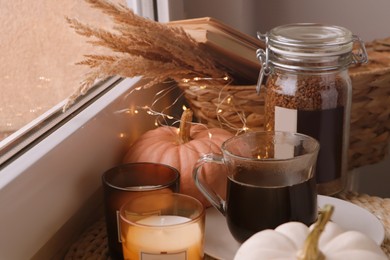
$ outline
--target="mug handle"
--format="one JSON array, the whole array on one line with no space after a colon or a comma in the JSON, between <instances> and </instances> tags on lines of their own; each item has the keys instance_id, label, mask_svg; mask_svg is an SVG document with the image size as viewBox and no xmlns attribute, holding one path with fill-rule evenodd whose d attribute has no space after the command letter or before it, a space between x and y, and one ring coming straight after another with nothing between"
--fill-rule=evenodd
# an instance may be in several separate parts
<instances>
[{"instance_id":1,"label":"mug handle","mask_svg":"<svg viewBox=\"0 0 390 260\"><path fill-rule=\"evenodd\" d=\"M194 167L193 172L193 177L195 184L198 189L214 207L218 210L224 215L226 215L226 212L225 207L226 203L207 183L203 181L198 176L202 167L205 163L211 163L224 164L223 156L218 154L208 153L210 154L205 154L200 157Z\"/></svg>"}]
</instances>

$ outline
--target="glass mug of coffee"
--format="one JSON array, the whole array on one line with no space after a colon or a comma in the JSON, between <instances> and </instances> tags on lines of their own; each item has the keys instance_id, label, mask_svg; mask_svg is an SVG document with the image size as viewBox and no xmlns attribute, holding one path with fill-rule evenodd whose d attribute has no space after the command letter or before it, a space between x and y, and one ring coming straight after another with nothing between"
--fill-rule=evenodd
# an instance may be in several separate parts
<instances>
[{"instance_id":1,"label":"glass mug of coffee","mask_svg":"<svg viewBox=\"0 0 390 260\"><path fill-rule=\"evenodd\" d=\"M298 221L308 225L312 224L317 218L317 197L315 175L315 166L319 149L319 142L311 137L299 133L281 132L249 132L229 139L222 144L222 155L216 154L205 154L198 161L194 168L193 175L195 184L200 191L210 202L216 208L225 216L230 232L237 241L243 242L256 232L266 229L272 229L281 224L291 221ZM225 164L227 171L227 180L226 201L221 198L202 177L202 166L207 163Z\"/></svg>"}]
</instances>

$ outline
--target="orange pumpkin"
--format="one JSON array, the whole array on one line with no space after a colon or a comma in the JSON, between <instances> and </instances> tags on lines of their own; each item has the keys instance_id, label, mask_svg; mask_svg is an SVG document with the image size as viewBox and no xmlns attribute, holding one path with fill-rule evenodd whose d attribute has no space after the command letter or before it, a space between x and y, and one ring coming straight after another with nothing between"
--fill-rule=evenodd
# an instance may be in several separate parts
<instances>
[{"instance_id":1,"label":"orange pumpkin","mask_svg":"<svg viewBox=\"0 0 390 260\"><path fill-rule=\"evenodd\" d=\"M192 117L192 111L188 109L184 111L181 119L180 128L168 126L163 126L148 131L139 137L131 146L127 154L125 155L124 162L153 162L167 164L179 170L181 175L180 186L180 192L194 197L201 201L206 207L211 205L200 192L196 188L192 178L192 171L196 162L202 154L211 153L221 153L220 147L224 141L233 136L231 133L220 128L213 128L209 129L203 125L191 123ZM221 195L225 194L226 180L225 166L216 164L208 164L203 167L204 171L202 175L209 184Z\"/></svg>"}]
</instances>

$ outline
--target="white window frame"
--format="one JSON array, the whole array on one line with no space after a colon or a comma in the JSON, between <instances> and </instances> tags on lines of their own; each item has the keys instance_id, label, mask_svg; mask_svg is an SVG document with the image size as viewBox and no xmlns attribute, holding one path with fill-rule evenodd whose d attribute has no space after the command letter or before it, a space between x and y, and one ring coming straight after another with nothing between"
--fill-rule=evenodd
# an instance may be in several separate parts
<instances>
[{"instance_id":1,"label":"white window frame","mask_svg":"<svg viewBox=\"0 0 390 260\"><path fill-rule=\"evenodd\" d=\"M183 0L127 0L128 6L134 10L138 14L151 19L156 20L160 22L166 22L174 20L184 19L184 9Z\"/></svg>"}]
</instances>

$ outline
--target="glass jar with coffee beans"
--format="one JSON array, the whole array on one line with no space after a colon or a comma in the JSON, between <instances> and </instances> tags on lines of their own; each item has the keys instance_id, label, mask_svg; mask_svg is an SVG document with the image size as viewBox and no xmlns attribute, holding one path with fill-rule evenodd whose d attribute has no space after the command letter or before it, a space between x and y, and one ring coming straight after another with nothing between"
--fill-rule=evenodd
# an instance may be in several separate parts
<instances>
[{"instance_id":1,"label":"glass jar with coffee beans","mask_svg":"<svg viewBox=\"0 0 390 260\"><path fill-rule=\"evenodd\" d=\"M349 139L350 112L352 92L351 82L348 72L348 66L354 63L365 63L368 59L364 44L359 38L343 27L318 24L304 23L306 24L290 24L277 27L265 34L258 34L259 39L263 40L266 45L265 50L259 48L257 55L262 65L259 77L258 91L265 91L265 117L264 126L267 131L286 131L302 133L316 138L320 143L320 149L317 162L316 171L317 190L319 194L332 195L343 190L346 181L347 167L347 155ZM264 77L267 77L264 90L259 90ZM353 48L356 42L357 47Z\"/></svg>"}]
</instances>

